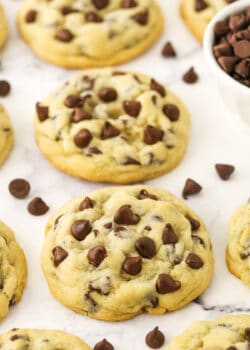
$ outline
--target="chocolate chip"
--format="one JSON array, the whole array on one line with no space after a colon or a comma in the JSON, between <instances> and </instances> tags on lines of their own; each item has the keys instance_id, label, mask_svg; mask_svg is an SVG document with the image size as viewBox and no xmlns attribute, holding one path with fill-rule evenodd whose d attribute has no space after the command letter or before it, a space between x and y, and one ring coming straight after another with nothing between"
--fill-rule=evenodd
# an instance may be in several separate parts
<instances>
[{"instance_id":1,"label":"chocolate chip","mask_svg":"<svg viewBox=\"0 0 250 350\"><path fill-rule=\"evenodd\" d=\"M113 223L109 222L105 224L104 223L104 227L107 229L112 229L112 224Z\"/></svg>"},{"instance_id":2,"label":"chocolate chip","mask_svg":"<svg viewBox=\"0 0 250 350\"><path fill-rule=\"evenodd\" d=\"M134 0L122 0L121 3L121 8L133 8L137 6L138 5L136 1Z\"/></svg>"},{"instance_id":3,"label":"chocolate chip","mask_svg":"<svg viewBox=\"0 0 250 350\"><path fill-rule=\"evenodd\" d=\"M93 136L89 130L85 129L81 129L74 137L74 142L76 146L80 148L84 148L89 145L93 137Z\"/></svg>"},{"instance_id":4,"label":"chocolate chip","mask_svg":"<svg viewBox=\"0 0 250 350\"><path fill-rule=\"evenodd\" d=\"M246 79L250 77L250 58L248 58L241 61L237 64L236 64L235 68L235 72L241 76L242 78L246 78Z\"/></svg>"},{"instance_id":5,"label":"chocolate chip","mask_svg":"<svg viewBox=\"0 0 250 350\"><path fill-rule=\"evenodd\" d=\"M195 242L197 242L204 247L206 247L205 242L204 243L203 239L196 235L192 234L191 237Z\"/></svg>"},{"instance_id":6,"label":"chocolate chip","mask_svg":"<svg viewBox=\"0 0 250 350\"><path fill-rule=\"evenodd\" d=\"M94 266L94 267L98 267L103 261L107 256L107 252L105 248L106 247L100 246L92 248L90 251L89 251L87 256L90 264Z\"/></svg>"},{"instance_id":7,"label":"chocolate chip","mask_svg":"<svg viewBox=\"0 0 250 350\"><path fill-rule=\"evenodd\" d=\"M95 154L93 155L102 154L102 151L96 147L89 147L88 150L89 154Z\"/></svg>"},{"instance_id":8,"label":"chocolate chip","mask_svg":"<svg viewBox=\"0 0 250 350\"><path fill-rule=\"evenodd\" d=\"M39 118L40 122L42 122L49 118L49 108L47 106L43 106L39 103L37 103L36 106L36 111L38 116L38 120Z\"/></svg>"},{"instance_id":9,"label":"chocolate chip","mask_svg":"<svg viewBox=\"0 0 250 350\"><path fill-rule=\"evenodd\" d=\"M195 11L198 12L202 11L208 8L208 5L206 1L204 0L195 0Z\"/></svg>"},{"instance_id":10,"label":"chocolate chip","mask_svg":"<svg viewBox=\"0 0 250 350\"><path fill-rule=\"evenodd\" d=\"M214 31L216 37L218 38L226 35L230 30L229 26L227 21L223 20L221 21L220 21L215 24Z\"/></svg>"},{"instance_id":11,"label":"chocolate chip","mask_svg":"<svg viewBox=\"0 0 250 350\"><path fill-rule=\"evenodd\" d=\"M241 260L245 260L249 258L247 257L250 257L250 253L241 253L240 256Z\"/></svg>"},{"instance_id":12,"label":"chocolate chip","mask_svg":"<svg viewBox=\"0 0 250 350\"><path fill-rule=\"evenodd\" d=\"M125 165L141 165L141 163L137 160L131 157L127 156L125 161L124 164Z\"/></svg>"},{"instance_id":13,"label":"chocolate chip","mask_svg":"<svg viewBox=\"0 0 250 350\"><path fill-rule=\"evenodd\" d=\"M104 140L111 138L113 138L119 135L120 133L120 131L114 127L111 123L107 122L105 122L105 123L102 130L101 135L101 139Z\"/></svg>"},{"instance_id":14,"label":"chocolate chip","mask_svg":"<svg viewBox=\"0 0 250 350\"><path fill-rule=\"evenodd\" d=\"M217 164L216 163L215 168L219 176L222 180L228 180L231 176L235 170L235 167L233 165L225 164Z\"/></svg>"},{"instance_id":15,"label":"chocolate chip","mask_svg":"<svg viewBox=\"0 0 250 350\"><path fill-rule=\"evenodd\" d=\"M87 13L86 12L85 18L87 22L91 22L98 23L103 22L103 20L101 16L96 13L92 11Z\"/></svg>"},{"instance_id":16,"label":"chocolate chip","mask_svg":"<svg viewBox=\"0 0 250 350\"><path fill-rule=\"evenodd\" d=\"M95 203L91 198L87 197L85 197L85 198L81 203L79 207L79 210L82 211L86 209L93 208Z\"/></svg>"},{"instance_id":17,"label":"chocolate chip","mask_svg":"<svg viewBox=\"0 0 250 350\"><path fill-rule=\"evenodd\" d=\"M250 56L250 41L246 40L242 40L237 42L233 45L235 55L240 58L244 58L242 59L249 58Z\"/></svg>"},{"instance_id":18,"label":"chocolate chip","mask_svg":"<svg viewBox=\"0 0 250 350\"><path fill-rule=\"evenodd\" d=\"M159 128L155 127L151 125L147 125L144 130L144 142L149 145L152 145L162 140L164 136L164 132Z\"/></svg>"},{"instance_id":19,"label":"chocolate chip","mask_svg":"<svg viewBox=\"0 0 250 350\"><path fill-rule=\"evenodd\" d=\"M144 10L146 11L142 11L135 14L131 16L132 19L140 25L143 26L148 24L149 16L148 10Z\"/></svg>"},{"instance_id":20,"label":"chocolate chip","mask_svg":"<svg viewBox=\"0 0 250 350\"><path fill-rule=\"evenodd\" d=\"M1 97L5 97L10 93L11 87L8 81L4 80L0 80L0 95Z\"/></svg>"},{"instance_id":21,"label":"chocolate chip","mask_svg":"<svg viewBox=\"0 0 250 350\"><path fill-rule=\"evenodd\" d=\"M71 227L71 233L74 238L79 241L83 241L91 231L92 229L92 227L89 221L87 220L78 220L74 222Z\"/></svg>"},{"instance_id":22,"label":"chocolate chip","mask_svg":"<svg viewBox=\"0 0 250 350\"><path fill-rule=\"evenodd\" d=\"M62 247L58 246L56 247L52 250L54 266L57 267L68 257L68 255L67 251L65 251Z\"/></svg>"},{"instance_id":23,"label":"chocolate chip","mask_svg":"<svg viewBox=\"0 0 250 350\"><path fill-rule=\"evenodd\" d=\"M92 119L92 118L91 114L85 111L80 108L75 108L71 118L71 122L76 123L80 122L84 120L88 120Z\"/></svg>"},{"instance_id":24,"label":"chocolate chip","mask_svg":"<svg viewBox=\"0 0 250 350\"><path fill-rule=\"evenodd\" d=\"M163 97L167 96L166 95L166 91L164 87L159 83L156 80L152 79L150 84L150 88L155 91L156 91Z\"/></svg>"},{"instance_id":25,"label":"chocolate chip","mask_svg":"<svg viewBox=\"0 0 250 350\"><path fill-rule=\"evenodd\" d=\"M166 225L163 232L162 237L163 244L174 244L178 242L178 238L174 230L174 229L171 224L166 224Z\"/></svg>"},{"instance_id":26,"label":"chocolate chip","mask_svg":"<svg viewBox=\"0 0 250 350\"><path fill-rule=\"evenodd\" d=\"M61 215L59 215L56 219L54 223L54 229L55 231L57 227L60 220L63 216L63 214Z\"/></svg>"},{"instance_id":27,"label":"chocolate chip","mask_svg":"<svg viewBox=\"0 0 250 350\"><path fill-rule=\"evenodd\" d=\"M229 28L232 30L230 31L236 32L243 28L244 27L246 23L246 19L244 14L241 14L237 15L231 15L229 18Z\"/></svg>"},{"instance_id":28,"label":"chocolate chip","mask_svg":"<svg viewBox=\"0 0 250 350\"><path fill-rule=\"evenodd\" d=\"M148 198L154 200L158 200L158 197L155 195L154 194L150 194L147 190L143 189L139 192L138 197L139 200L148 199Z\"/></svg>"},{"instance_id":29,"label":"chocolate chip","mask_svg":"<svg viewBox=\"0 0 250 350\"><path fill-rule=\"evenodd\" d=\"M172 104L165 104L163 107L163 113L168 117L170 121L174 122L178 120L179 119L180 111L178 107L176 105Z\"/></svg>"},{"instance_id":30,"label":"chocolate chip","mask_svg":"<svg viewBox=\"0 0 250 350\"><path fill-rule=\"evenodd\" d=\"M99 10L106 8L109 4L109 0L92 0L93 5Z\"/></svg>"},{"instance_id":31,"label":"chocolate chip","mask_svg":"<svg viewBox=\"0 0 250 350\"><path fill-rule=\"evenodd\" d=\"M137 275L141 272L142 266L142 261L141 257L127 257L122 266L123 270L124 271L128 274L133 276Z\"/></svg>"},{"instance_id":32,"label":"chocolate chip","mask_svg":"<svg viewBox=\"0 0 250 350\"><path fill-rule=\"evenodd\" d=\"M104 339L95 345L93 350L114 350L114 348L111 343L110 343L105 339Z\"/></svg>"},{"instance_id":33,"label":"chocolate chip","mask_svg":"<svg viewBox=\"0 0 250 350\"><path fill-rule=\"evenodd\" d=\"M218 62L223 69L226 73L231 74L233 71L235 66L238 61L238 58L234 56L230 57L231 56L222 56L218 58Z\"/></svg>"},{"instance_id":34,"label":"chocolate chip","mask_svg":"<svg viewBox=\"0 0 250 350\"><path fill-rule=\"evenodd\" d=\"M110 87L104 87L99 90L98 95L101 100L106 103L109 103L115 101L117 99L118 95L115 89L114 89Z\"/></svg>"},{"instance_id":35,"label":"chocolate chip","mask_svg":"<svg viewBox=\"0 0 250 350\"><path fill-rule=\"evenodd\" d=\"M245 330L245 339L248 341L250 341L250 327L247 327Z\"/></svg>"},{"instance_id":36,"label":"chocolate chip","mask_svg":"<svg viewBox=\"0 0 250 350\"><path fill-rule=\"evenodd\" d=\"M26 14L25 18L25 22L28 23L32 23L36 21L37 15L37 11L35 10L29 10Z\"/></svg>"},{"instance_id":37,"label":"chocolate chip","mask_svg":"<svg viewBox=\"0 0 250 350\"><path fill-rule=\"evenodd\" d=\"M73 40L74 36L70 30L64 28L59 30L58 30L55 36L55 40L56 39L63 42L69 42Z\"/></svg>"},{"instance_id":38,"label":"chocolate chip","mask_svg":"<svg viewBox=\"0 0 250 350\"><path fill-rule=\"evenodd\" d=\"M138 116L141 110L141 103L138 101L124 101L123 104L123 108L124 110L129 116L136 117Z\"/></svg>"},{"instance_id":39,"label":"chocolate chip","mask_svg":"<svg viewBox=\"0 0 250 350\"><path fill-rule=\"evenodd\" d=\"M198 80L198 76L193 67L191 67L183 76L183 81L189 84L193 84L197 82Z\"/></svg>"},{"instance_id":40,"label":"chocolate chip","mask_svg":"<svg viewBox=\"0 0 250 350\"><path fill-rule=\"evenodd\" d=\"M197 182L192 179L188 178L190 179L187 179L182 193L184 199L188 199L188 196L194 195L198 193L202 190L202 188Z\"/></svg>"},{"instance_id":41,"label":"chocolate chip","mask_svg":"<svg viewBox=\"0 0 250 350\"><path fill-rule=\"evenodd\" d=\"M160 274L157 280L156 285L156 289L159 294L165 294L172 293L180 289L181 288L181 284L179 281L175 280L168 274Z\"/></svg>"},{"instance_id":42,"label":"chocolate chip","mask_svg":"<svg viewBox=\"0 0 250 350\"><path fill-rule=\"evenodd\" d=\"M162 56L167 58L172 57L176 57L176 52L171 42L167 42L164 46L162 50Z\"/></svg>"},{"instance_id":43,"label":"chocolate chip","mask_svg":"<svg viewBox=\"0 0 250 350\"><path fill-rule=\"evenodd\" d=\"M80 11L78 10L68 6L65 6L61 8L61 14L65 16L70 14L77 13Z\"/></svg>"},{"instance_id":44,"label":"chocolate chip","mask_svg":"<svg viewBox=\"0 0 250 350\"><path fill-rule=\"evenodd\" d=\"M165 337L163 333L160 331L158 327L156 327L146 335L146 343L150 348L154 349L158 349L162 347L165 341Z\"/></svg>"},{"instance_id":45,"label":"chocolate chip","mask_svg":"<svg viewBox=\"0 0 250 350\"><path fill-rule=\"evenodd\" d=\"M135 246L138 253L144 258L148 259L152 259L156 254L156 249L154 241L151 238L147 237L142 237L136 241Z\"/></svg>"},{"instance_id":46,"label":"chocolate chip","mask_svg":"<svg viewBox=\"0 0 250 350\"><path fill-rule=\"evenodd\" d=\"M35 197L29 202L28 206L27 210L28 208L29 213L35 216L40 216L46 214L49 209L49 208L45 202L39 197Z\"/></svg>"},{"instance_id":47,"label":"chocolate chip","mask_svg":"<svg viewBox=\"0 0 250 350\"><path fill-rule=\"evenodd\" d=\"M189 215L187 213L186 218L189 222L191 226L191 230L194 231L198 230L200 227L200 222Z\"/></svg>"},{"instance_id":48,"label":"chocolate chip","mask_svg":"<svg viewBox=\"0 0 250 350\"><path fill-rule=\"evenodd\" d=\"M232 50L231 46L227 43L220 43L222 44L215 45L213 48L213 52L215 57L218 58L222 56L232 56Z\"/></svg>"},{"instance_id":49,"label":"chocolate chip","mask_svg":"<svg viewBox=\"0 0 250 350\"><path fill-rule=\"evenodd\" d=\"M203 268L201 267L205 264L204 263L201 258L197 255L193 253L190 253L187 257L185 261L187 265L193 269L198 269Z\"/></svg>"},{"instance_id":50,"label":"chocolate chip","mask_svg":"<svg viewBox=\"0 0 250 350\"><path fill-rule=\"evenodd\" d=\"M123 205L117 210L114 217L114 221L116 224L127 225L136 225L140 221L140 217L138 215L134 214L132 210L130 205Z\"/></svg>"},{"instance_id":51,"label":"chocolate chip","mask_svg":"<svg viewBox=\"0 0 250 350\"><path fill-rule=\"evenodd\" d=\"M9 185L9 191L15 198L22 199L27 197L30 191L30 184L24 179L14 179L16 180L12 180Z\"/></svg>"},{"instance_id":52,"label":"chocolate chip","mask_svg":"<svg viewBox=\"0 0 250 350\"><path fill-rule=\"evenodd\" d=\"M71 108L82 107L83 103L83 101L81 97L82 96L76 95L68 95L65 100L64 103L66 107Z\"/></svg>"},{"instance_id":53,"label":"chocolate chip","mask_svg":"<svg viewBox=\"0 0 250 350\"><path fill-rule=\"evenodd\" d=\"M239 350L234 346L228 346L230 347L226 348L226 350Z\"/></svg>"}]
</instances>

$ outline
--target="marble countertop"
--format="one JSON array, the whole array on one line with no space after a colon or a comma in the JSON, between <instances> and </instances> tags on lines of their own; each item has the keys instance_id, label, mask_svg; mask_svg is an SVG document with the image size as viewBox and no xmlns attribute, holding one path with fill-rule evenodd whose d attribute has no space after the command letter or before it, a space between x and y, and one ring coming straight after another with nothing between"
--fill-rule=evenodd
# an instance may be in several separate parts
<instances>
[{"instance_id":1,"label":"marble countertop","mask_svg":"<svg viewBox=\"0 0 250 350\"><path fill-rule=\"evenodd\" d=\"M57 171L43 157L34 143L32 123L35 103L75 73L45 63L36 58L20 38L15 25L15 16L20 2L16 0L2 0L7 12L10 28L10 37L7 45L1 54L2 68L0 72L0 79L6 79L11 82L12 90L10 96L1 100L9 110L15 130L15 147L9 159L0 170L0 216L15 232L17 238L24 250L28 261L29 276L22 302L13 308L8 316L0 325L0 333L14 327L27 327L61 329L75 334L86 340L91 346L105 337L112 342L116 350L125 350L132 344L134 349L147 349L144 339L147 332L158 325L167 337L166 344L193 321L213 318L221 314L232 312L250 312L249 289L227 271L225 264L225 251L228 221L234 210L250 196L250 160L249 156L250 142L249 134L232 121L233 116L221 100L206 68L201 48L186 29L179 17L177 0L160 0L166 19L166 30L160 41L145 55L122 67L150 74L170 88L183 99L190 111L192 122L191 136L187 154L183 162L176 170L149 183L169 190L180 197L185 179L190 177L198 181L204 188L200 194L189 199L187 204L203 218L207 225L212 237L216 266L214 278L208 290L196 301L179 311L160 316L143 315L127 322L111 323L96 321L74 313L61 306L50 294L40 268L40 256L44 227L49 215L64 202L82 193L85 193L104 186L72 178ZM23 177L29 180L32 187L28 200L14 200L7 191L10 180L17 177ZM41 196L50 206L50 212L42 217L33 217L26 210L27 203L33 196ZM236 167L236 172L229 182L222 182L213 169L216 162L233 163ZM160 54L163 44L168 40L172 41L178 53L178 59L163 59ZM200 78L198 83L192 86L183 83L181 76L191 66L195 66Z\"/></svg>"}]
</instances>

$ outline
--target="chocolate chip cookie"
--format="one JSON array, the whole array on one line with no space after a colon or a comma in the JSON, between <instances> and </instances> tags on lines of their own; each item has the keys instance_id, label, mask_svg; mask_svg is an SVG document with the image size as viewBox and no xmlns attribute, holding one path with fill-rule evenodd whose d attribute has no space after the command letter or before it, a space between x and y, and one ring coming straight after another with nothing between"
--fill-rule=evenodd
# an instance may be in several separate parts
<instances>
[{"instance_id":1,"label":"chocolate chip cookie","mask_svg":"<svg viewBox=\"0 0 250 350\"><path fill-rule=\"evenodd\" d=\"M8 34L7 22L5 17L4 10L1 4L0 5L0 49L3 46L6 41Z\"/></svg>"},{"instance_id":2,"label":"chocolate chip cookie","mask_svg":"<svg viewBox=\"0 0 250 350\"><path fill-rule=\"evenodd\" d=\"M241 206L235 213L232 218L229 227L229 231L227 253L227 264L230 271L239 278L250 287L250 200L245 205Z\"/></svg>"},{"instance_id":3,"label":"chocolate chip cookie","mask_svg":"<svg viewBox=\"0 0 250 350\"><path fill-rule=\"evenodd\" d=\"M14 329L4 334L0 335L0 348L3 350L53 350L69 349L76 350L90 350L89 346L79 338L70 334L61 331L51 330L45 330L23 329Z\"/></svg>"},{"instance_id":4,"label":"chocolate chip cookie","mask_svg":"<svg viewBox=\"0 0 250 350\"><path fill-rule=\"evenodd\" d=\"M4 223L0 221L0 321L8 314L9 308L20 301L26 281L26 277L27 273L25 256L22 250L16 241L13 233ZM0 341L0 348L1 346L1 339Z\"/></svg>"},{"instance_id":5,"label":"chocolate chip cookie","mask_svg":"<svg viewBox=\"0 0 250 350\"><path fill-rule=\"evenodd\" d=\"M12 148L14 139L13 130L8 116L6 111L4 107L0 104L0 165L4 162Z\"/></svg>"},{"instance_id":6,"label":"chocolate chip cookie","mask_svg":"<svg viewBox=\"0 0 250 350\"><path fill-rule=\"evenodd\" d=\"M59 169L72 175L94 181L128 183L153 178L165 173L176 167L184 155L187 146L189 131L189 118L188 113L182 102L156 80L145 75L106 68L83 71L45 99L37 103L35 124L37 144L46 157Z\"/></svg>"},{"instance_id":7,"label":"chocolate chip cookie","mask_svg":"<svg viewBox=\"0 0 250 350\"><path fill-rule=\"evenodd\" d=\"M225 6L238 0L182 0L180 8L181 15L185 23L191 31L196 37L200 42L202 42L205 31L208 24L218 11L219 11Z\"/></svg>"},{"instance_id":8,"label":"chocolate chip cookie","mask_svg":"<svg viewBox=\"0 0 250 350\"><path fill-rule=\"evenodd\" d=\"M144 312L152 314L162 314L182 307L200 295L207 288L213 273L213 259L209 235L202 220L181 201L167 191L147 186L136 186L105 188L85 196L81 196L67 203L52 216L47 224L45 241L42 256L42 266L50 289L55 298L70 309L96 319L115 321L129 319Z\"/></svg>"},{"instance_id":9,"label":"chocolate chip cookie","mask_svg":"<svg viewBox=\"0 0 250 350\"><path fill-rule=\"evenodd\" d=\"M163 17L159 6L155 0L65 0L61 1L51 0L23 0L18 16L18 25L22 36L35 53L42 58L52 63L71 68L106 66L118 64L129 60L137 56L150 47L160 35L163 29Z\"/></svg>"},{"instance_id":10,"label":"chocolate chip cookie","mask_svg":"<svg viewBox=\"0 0 250 350\"><path fill-rule=\"evenodd\" d=\"M193 324L183 333L174 339L168 348L168 350L210 350L215 349L232 350L249 349L250 333L250 315L245 315L230 315L222 317L212 321L201 321Z\"/></svg>"}]
</instances>

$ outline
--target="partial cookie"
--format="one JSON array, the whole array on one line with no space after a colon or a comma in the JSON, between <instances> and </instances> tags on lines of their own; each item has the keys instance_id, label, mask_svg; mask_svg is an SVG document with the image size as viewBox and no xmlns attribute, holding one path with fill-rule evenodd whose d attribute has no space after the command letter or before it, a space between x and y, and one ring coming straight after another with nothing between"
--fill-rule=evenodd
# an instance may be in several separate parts
<instances>
[{"instance_id":1,"label":"partial cookie","mask_svg":"<svg viewBox=\"0 0 250 350\"><path fill-rule=\"evenodd\" d=\"M61 350L65 349L66 350L70 349L75 350L91 350L89 346L79 338L70 334L61 331L51 330L45 330L23 329L14 329L4 334L0 335L0 346L1 350Z\"/></svg>"},{"instance_id":2,"label":"partial cookie","mask_svg":"<svg viewBox=\"0 0 250 350\"><path fill-rule=\"evenodd\" d=\"M227 252L227 264L230 271L239 278L250 287L250 200L246 204L239 208L233 216L230 222L229 229L228 243Z\"/></svg>"},{"instance_id":3,"label":"partial cookie","mask_svg":"<svg viewBox=\"0 0 250 350\"><path fill-rule=\"evenodd\" d=\"M5 17L4 10L1 4L0 5L0 49L3 46L6 41L8 35L8 31L7 22Z\"/></svg>"},{"instance_id":4,"label":"partial cookie","mask_svg":"<svg viewBox=\"0 0 250 350\"><path fill-rule=\"evenodd\" d=\"M66 204L53 215L47 224L45 241L42 256L42 267L52 294L64 305L75 311L96 319L115 321L129 319L143 312L154 314L162 314L182 307L200 295L207 288L213 273L213 259L209 235L203 222L181 201L167 191L146 186L137 186L106 188L77 198Z\"/></svg>"},{"instance_id":5,"label":"partial cookie","mask_svg":"<svg viewBox=\"0 0 250 350\"><path fill-rule=\"evenodd\" d=\"M116 71L107 67L106 69L85 70L72 79L37 105L37 113L35 124L37 144L46 157L59 169L72 175L94 181L128 183L157 177L176 167L184 155L187 146L189 131L189 118L188 113L182 102L170 92L152 78L138 73Z\"/></svg>"},{"instance_id":6,"label":"partial cookie","mask_svg":"<svg viewBox=\"0 0 250 350\"><path fill-rule=\"evenodd\" d=\"M211 20L216 14L219 11L225 6L237 0L182 0L180 7L180 12L183 19L185 23L191 31L196 37L201 43L207 26Z\"/></svg>"},{"instance_id":7,"label":"partial cookie","mask_svg":"<svg viewBox=\"0 0 250 350\"><path fill-rule=\"evenodd\" d=\"M24 39L36 54L42 58L52 63L66 67L73 68L108 66L125 62L137 56L150 47L162 33L164 22L160 7L155 0L89 0L85 1L69 0L56 1L24 0L21 5L17 20L19 29Z\"/></svg>"},{"instance_id":8,"label":"partial cookie","mask_svg":"<svg viewBox=\"0 0 250 350\"><path fill-rule=\"evenodd\" d=\"M16 241L13 233L4 223L0 221L0 321L6 316L9 310L9 307L15 304L20 301L26 281L27 270L25 257L23 252Z\"/></svg>"},{"instance_id":9,"label":"partial cookie","mask_svg":"<svg viewBox=\"0 0 250 350\"><path fill-rule=\"evenodd\" d=\"M250 315L245 315L231 315L222 317L212 321L201 321L193 324L183 333L175 338L170 345L167 350L217 350L241 350L249 348L250 334Z\"/></svg>"},{"instance_id":10,"label":"partial cookie","mask_svg":"<svg viewBox=\"0 0 250 350\"><path fill-rule=\"evenodd\" d=\"M0 104L0 165L4 162L12 148L14 140L13 130L8 116L6 111L4 107Z\"/></svg>"}]
</instances>

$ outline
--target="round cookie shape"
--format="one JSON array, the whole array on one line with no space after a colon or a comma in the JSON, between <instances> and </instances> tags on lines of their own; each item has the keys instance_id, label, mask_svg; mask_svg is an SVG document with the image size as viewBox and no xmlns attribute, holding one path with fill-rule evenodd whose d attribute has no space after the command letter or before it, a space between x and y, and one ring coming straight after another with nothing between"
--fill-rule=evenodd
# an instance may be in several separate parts
<instances>
[{"instance_id":1,"label":"round cookie shape","mask_svg":"<svg viewBox=\"0 0 250 350\"><path fill-rule=\"evenodd\" d=\"M0 346L1 350L39 350L37 349L46 350L64 349L85 350L90 350L90 347L83 341L79 338L70 334L61 331L51 330L25 329L14 329L4 334L0 335Z\"/></svg>"},{"instance_id":2,"label":"round cookie shape","mask_svg":"<svg viewBox=\"0 0 250 350\"><path fill-rule=\"evenodd\" d=\"M22 250L16 241L13 232L0 220L0 262L1 260L0 269L0 321L8 314L9 308L19 302L21 298L26 281L27 273L26 260L24 254Z\"/></svg>"},{"instance_id":3,"label":"round cookie shape","mask_svg":"<svg viewBox=\"0 0 250 350\"><path fill-rule=\"evenodd\" d=\"M12 148L14 140L13 130L8 116L6 111L4 107L0 104L0 165L4 162Z\"/></svg>"},{"instance_id":4,"label":"round cookie shape","mask_svg":"<svg viewBox=\"0 0 250 350\"><path fill-rule=\"evenodd\" d=\"M167 350L200 350L221 349L225 350L248 349L250 338L250 315L239 314L241 315L229 315L210 321L201 321L193 323L189 328L173 340Z\"/></svg>"},{"instance_id":5,"label":"round cookie shape","mask_svg":"<svg viewBox=\"0 0 250 350\"><path fill-rule=\"evenodd\" d=\"M122 72L109 68L83 71L45 99L36 105L37 114L35 120L36 137L37 143L43 154L59 169L72 175L93 181L128 183L153 178L165 173L176 167L184 155L187 146L189 131L189 118L188 113L182 102L168 90L155 80L145 75L129 72Z\"/></svg>"},{"instance_id":6,"label":"round cookie shape","mask_svg":"<svg viewBox=\"0 0 250 350\"><path fill-rule=\"evenodd\" d=\"M7 39L8 34L8 30L7 23L4 12L3 6L0 3L0 48L4 45Z\"/></svg>"},{"instance_id":7,"label":"round cookie shape","mask_svg":"<svg viewBox=\"0 0 250 350\"><path fill-rule=\"evenodd\" d=\"M238 0L182 0L180 7L180 12L183 19L185 23L190 30L201 43L203 40L204 34L207 26L211 20L216 14L218 12L224 7L229 4Z\"/></svg>"},{"instance_id":8,"label":"round cookie shape","mask_svg":"<svg viewBox=\"0 0 250 350\"><path fill-rule=\"evenodd\" d=\"M241 206L235 213L232 218L229 225L228 242L226 258L228 267L231 272L245 283L250 287L250 200L245 205Z\"/></svg>"},{"instance_id":9,"label":"round cookie shape","mask_svg":"<svg viewBox=\"0 0 250 350\"><path fill-rule=\"evenodd\" d=\"M156 0L60 0L41 0L24 0L21 5L17 20L19 29L24 39L36 54L43 59L55 64L69 68L100 67L113 65L125 62L137 56L150 47L158 38L162 32L164 25L163 15Z\"/></svg>"},{"instance_id":10,"label":"round cookie shape","mask_svg":"<svg viewBox=\"0 0 250 350\"><path fill-rule=\"evenodd\" d=\"M47 224L45 240L42 255L42 267L50 289L55 298L70 309L96 319L115 321L129 319L144 312L152 314L162 314L182 307L200 295L207 288L213 273L213 259L209 235L203 222L181 201L165 190L140 185L101 189L86 196L79 197L66 204L53 215Z\"/></svg>"}]
</instances>

